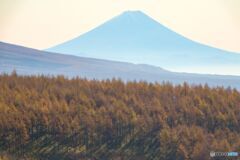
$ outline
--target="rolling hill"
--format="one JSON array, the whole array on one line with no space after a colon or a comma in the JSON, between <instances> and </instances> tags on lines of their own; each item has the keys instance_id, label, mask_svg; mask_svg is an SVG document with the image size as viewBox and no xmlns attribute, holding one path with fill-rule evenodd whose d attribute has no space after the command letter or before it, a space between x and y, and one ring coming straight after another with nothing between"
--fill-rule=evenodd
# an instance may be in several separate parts
<instances>
[{"instance_id":1,"label":"rolling hill","mask_svg":"<svg viewBox=\"0 0 240 160\"><path fill-rule=\"evenodd\" d=\"M180 84L184 82L187 82L191 84L203 84L207 83L211 86L220 86L240 88L240 77L236 76L228 76L192 74L186 73L181 73L171 72L161 68L149 65L141 64L135 64L122 62L103 60L91 58L87 58L48 52L33 49L1 42L0 45L0 73L11 73L15 69L18 74L25 75L64 75L68 77L77 77L75 76L84 77L90 79L96 79L100 80L105 79L119 78L125 81L136 81L159 82L170 82L174 84Z\"/></svg>"}]
</instances>

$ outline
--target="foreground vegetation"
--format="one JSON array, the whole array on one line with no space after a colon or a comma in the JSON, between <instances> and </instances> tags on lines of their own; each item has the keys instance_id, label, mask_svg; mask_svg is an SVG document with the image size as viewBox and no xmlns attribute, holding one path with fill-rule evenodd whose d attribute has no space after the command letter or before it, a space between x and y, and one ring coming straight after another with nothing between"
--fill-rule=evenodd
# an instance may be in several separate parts
<instances>
[{"instance_id":1,"label":"foreground vegetation","mask_svg":"<svg viewBox=\"0 0 240 160\"><path fill-rule=\"evenodd\" d=\"M0 159L8 160L19 159L40 160L44 159L49 160L75 160L79 159L83 160L87 159L106 160L110 159L117 160L159 160L205 160L210 159L209 154L210 151L236 151L240 150L240 94L237 90L220 88L209 88L207 85L203 86L191 86L184 84L181 86L174 86L168 83L162 84L151 84L143 82L132 82L124 83L119 80L112 80L100 81L81 79L77 78L69 80L61 76L57 77L33 76L19 76L14 73L11 75L0 75Z\"/></svg>"}]
</instances>

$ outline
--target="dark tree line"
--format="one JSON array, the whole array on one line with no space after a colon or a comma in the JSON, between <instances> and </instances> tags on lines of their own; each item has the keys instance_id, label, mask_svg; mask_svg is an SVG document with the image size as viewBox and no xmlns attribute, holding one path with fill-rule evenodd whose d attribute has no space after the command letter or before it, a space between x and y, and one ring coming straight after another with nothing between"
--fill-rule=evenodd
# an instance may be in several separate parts
<instances>
[{"instance_id":1,"label":"dark tree line","mask_svg":"<svg viewBox=\"0 0 240 160\"><path fill-rule=\"evenodd\" d=\"M83 159L87 158L98 159L112 159L183 160L205 160L210 159L209 155L210 151L236 151L240 150L240 94L237 90L229 88L225 89L220 87L216 88L211 88L206 85L202 86L190 86L186 83L182 85L174 86L168 83L161 84L157 84L142 82L132 82L124 83L120 80L115 79L102 81L81 79L80 78L68 79L61 76L56 77L36 76L19 76L14 73L11 75L0 75L0 150L5 153L12 154L19 156L29 156L38 159Z\"/></svg>"}]
</instances>

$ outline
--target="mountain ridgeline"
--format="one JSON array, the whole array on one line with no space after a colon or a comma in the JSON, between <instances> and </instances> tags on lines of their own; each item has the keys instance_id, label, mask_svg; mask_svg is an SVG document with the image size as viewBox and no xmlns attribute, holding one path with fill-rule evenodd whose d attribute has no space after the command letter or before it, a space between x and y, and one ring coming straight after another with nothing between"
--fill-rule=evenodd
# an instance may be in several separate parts
<instances>
[{"instance_id":1,"label":"mountain ridgeline","mask_svg":"<svg viewBox=\"0 0 240 160\"><path fill-rule=\"evenodd\" d=\"M55 77L37 76L19 76L15 73L9 75L0 75L0 159L11 160L131 160L210 160L210 151L240 151L240 94L237 90L220 88L211 88L207 86L190 86L186 84L175 86L168 84L157 84L142 82L132 82L124 83L119 80L91 81L79 78L67 79L62 76Z\"/></svg>"},{"instance_id":2,"label":"mountain ridgeline","mask_svg":"<svg viewBox=\"0 0 240 160\"><path fill-rule=\"evenodd\" d=\"M92 79L103 80L115 78L118 79L118 78L126 82L129 81L137 81L158 82L160 83L165 82L169 82L175 85L179 84L183 84L185 82L196 85L201 84L203 85L207 83L210 87L216 86L220 86L236 88L240 89L240 77L236 76L224 76L216 75L180 73L172 72L166 70L159 67L148 65L140 64L136 64L114 61L103 60L91 58L87 58L69 55L65 55L61 54L46 52L33 49L10 44L0 42L0 73L10 73L15 69L19 75L63 75L69 78L77 77L78 76L83 78Z\"/></svg>"},{"instance_id":3,"label":"mountain ridgeline","mask_svg":"<svg viewBox=\"0 0 240 160\"><path fill-rule=\"evenodd\" d=\"M191 40L173 31L154 20L152 18L140 11L128 11L119 15L90 31L73 39L48 49L46 50L52 52L77 55L78 56L118 61L152 65L161 67L168 70L193 73L204 73L227 74L232 73L240 75L240 54L235 53L222 50L198 43Z\"/></svg>"}]
</instances>

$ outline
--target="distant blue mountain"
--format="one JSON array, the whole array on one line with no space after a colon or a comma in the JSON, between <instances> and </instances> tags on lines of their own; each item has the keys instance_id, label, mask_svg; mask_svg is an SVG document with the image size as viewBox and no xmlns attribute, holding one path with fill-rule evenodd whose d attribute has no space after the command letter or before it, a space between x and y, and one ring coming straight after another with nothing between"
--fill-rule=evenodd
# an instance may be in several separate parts
<instances>
[{"instance_id":1,"label":"distant blue mountain","mask_svg":"<svg viewBox=\"0 0 240 160\"><path fill-rule=\"evenodd\" d=\"M216 73L221 74L227 74L232 73L240 75L240 54L230 52L211 47L192 41L165 27L140 11L128 11L110 20L96 28L78 37L57 46L47 49L49 51L60 53L77 55L78 56L95 58L129 62L133 63L148 64L162 67L167 69L188 72Z\"/></svg>"},{"instance_id":2,"label":"distant blue mountain","mask_svg":"<svg viewBox=\"0 0 240 160\"><path fill-rule=\"evenodd\" d=\"M84 78L102 80L110 79L115 78L119 78L124 81L137 81L158 82L160 83L165 82L169 82L175 84L181 84L187 82L190 84L201 84L203 85L207 83L210 86L222 86L226 87L230 86L234 88L240 89L240 76L220 76L216 75L179 73L172 72L162 69L162 68L149 65L127 63L114 61L102 60L91 58L85 58L76 56L59 54L55 53L46 52L33 49L10 44L0 42L0 73L11 73L15 69L18 74L25 75L62 75L66 76L70 78L78 76Z\"/></svg>"}]
</instances>

